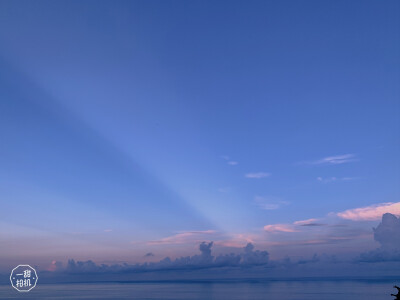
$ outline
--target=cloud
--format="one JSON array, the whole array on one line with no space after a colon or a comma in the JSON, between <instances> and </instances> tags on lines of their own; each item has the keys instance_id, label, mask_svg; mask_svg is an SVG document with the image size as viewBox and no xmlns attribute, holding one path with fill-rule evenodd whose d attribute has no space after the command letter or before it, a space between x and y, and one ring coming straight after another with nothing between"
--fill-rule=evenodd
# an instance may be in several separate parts
<instances>
[{"instance_id":1,"label":"cloud","mask_svg":"<svg viewBox=\"0 0 400 300\"><path fill-rule=\"evenodd\" d=\"M264 227L264 231L273 233L276 232L285 232L289 233L298 232L292 225L288 224L274 224L272 225L265 225Z\"/></svg>"},{"instance_id":2,"label":"cloud","mask_svg":"<svg viewBox=\"0 0 400 300\"><path fill-rule=\"evenodd\" d=\"M316 222L320 219L308 219L306 220L295 221L293 224L297 226L323 226L326 224L318 223Z\"/></svg>"},{"instance_id":3,"label":"cloud","mask_svg":"<svg viewBox=\"0 0 400 300\"><path fill-rule=\"evenodd\" d=\"M143 256L146 257L154 257L155 255L151 252L147 253Z\"/></svg>"},{"instance_id":4,"label":"cloud","mask_svg":"<svg viewBox=\"0 0 400 300\"><path fill-rule=\"evenodd\" d=\"M156 262L149 262L133 264L124 263L112 264L98 264L91 260L81 261L69 260L67 265L64 269L59 262L59 272L48 272L56 280L106 280L189 280L226 280L242 278L280 278L284 276L311 277L347 275L351 276L365 274L371 275L370 266L358 262L389 262L385 264L378 264L373 270L382 266L381 270L387 274L394 272L393 274L399 274L400 258L400 248L393 248L393 240L388 238L400 233L400 220L393 215L388 214L383 216L381 224L374 230L376 240L380 242L382 247L373 251L361 254L353 260L339 258L334 255L320 254L315 253L316 246L352 241L358 232L353 230L346 236L322 236L312 239L279 241L270 243L271 246L287 247L296 246L309 246L315 254L304 258L296 251L296 259L292 260L288 257L280 260L271 261L267 251L255 250L253 243L249 243L238 252L234 253L225 253L214 256L213 252L214 242L199 242L199 254L191 256L183 256L173 259L166 257ZM292 227L316 223L317 219L309 219L293 222ZM327 273L321 272L323 270L333 271ZM387 247L389 242L390 249L382 249Z\"/></svg>"},{"instance_id":5,"label":"cloud","mask_svg":"<svg viewBox=\"0 0 400 300\"><path fill-rule=\"evenodd\" d=\"M383 214L388 213L394 214L396 215L400 215L400 202L393 203L392 201L387 203L382 203L369 206L360 208L351 209L341 212L337 213L337 216L344 219L356 221L370 221L379 220Z\"/></svg>"},{"instance_id":6,"label":"cloud","mask_svg":"<svg viewBox=\"0 0 400 300\"><path fill-rule=\"evenodd\" d=\"M272 174L265 172L256 172L252 173L249 173L245 174L245 176L246 178L259 179L267 177L268 177Z\"/></svg>"},{"instance_id":7,"label":"cloud","mask_svg":"<svg viewBox=\"0 0 400 300\"><path fill-rule=\"evenodd\" d=\"M112 232L112 229L105 229L104 232Z\"/></svg>"},{"instance_id":8,"label":"cloud","mask_svg":"<svg viewBox=\"0 0 400 300\"><path fill-rule=\"evenodd\" d=\"M400 262L400 251L389 251L378 248L378 249L364 253L360 254L360 256L356 258L356 261L361 262L373 263L382 262Z\"/></svg>"},{"instance_id":9,"label":"cloud","mask_svg":"<svg viewBox=\"0 0 400 300\"><path fill-rule=\"evenodd\" d=\"M296 221L291 224L276 224L268 225L264 226L264 231L271 232L298 232L300 231L298 227L301 226L309 227L320 226L326 226L326 224L318 223L319 219L311 218L313 219L302 220Z\"/></svg>"},{"instance_id":10,"label":"cloud","mask_svg":"<svg viewBox=\"0 0 400 300\"><path fill-rule=\"evenodd\" d=\"M398 218L394 215L389 213L385 213L382 217L382 221L374 230L374 239L381 244L382 249L396 249L400 250L400 218Z\"/></svg>"},{"instance_id":11,"label":"cloud","mask_svg":"<svg viewBox=\"0 0 400 300\"><path fill-rule=\"evenodd\" d=\"M62 269L62 262L54 260L53 260L50 265L47 269L47 271L53 272L58 271Z\"/></svg>"},{"instance_id":12,"label":"cloud","mask_svg":"<svg viewBox=\"0 0 400 300\"><path fill-rule=\"evenodd\" d=\"M248 243L244 249L244 253L241 257L241 261L242 265L248 265L246 266L256 265L262 265L267 263L269 259L269 253L266 251L260 251L258 250L254 251L254 246L252 243Z\"/></svg>"},{"instance_id":13,"label":"cloud","mask_svg":"<svg viewBox=\"0 0 400 300\"><path fill-rule=\"evenodd\" d=\"M219 246L225 247L242 248L244 244L245 245L249 243L253 243L261 238L264 239L257 233L235 233L227 236L227 238L221 240L215 241L215 244Z\"/></svg>"},{"instance_id":14,"label":"cloud","mask_svg":"<svg viewBox=\"0 0 400 300\"><path fill-rule=\"evenodd\" d=\"M268 210L275 210L280 208L281 206L290 204L286 201L283 201L275 197L267 197L255 196L254 201L261 209Z\"/></svg>"},{"instance_id":15,"label":"cloud","mask_svg":"<svg viewBox=\"0 0 400 300\"><path fill-rule=\"evenodd\" d=\"M328 183L338 181L349 181L359 179L356 177L343 177L339 178L335 177L329 177L325 178L321 177L317 177L316 180L322 183Z\"/></svg>"},{"instance_id":16,"label":"cloud","mask_svg":"<svg viewBox=\"0 0 400 300\"><path fill-rule=\"evenodd\" d=\"M159 240L151 241L147 242L148 245L169 244L182 244L192 242L198 242L199 240L203 240L212 235L216 234L217 232L213 230L206 230L204 231L192 231L182 232L169 237L163 238Z\"/></svg>"},{"instance_id":17,"label":"cloud","mask_svg":"<svg viewBox=\"0 0 400 300\"><path fill-rule=\"evenodd\" d=\"M400 261L400 218L398 218L394 215L389 213L385 213L382 217L382 222L374 229L374 240L380 243L380 247L375 250L361 254L357 261L366 262L372 262L395 261Z\"/></svg>"},{"instance_id":18,"label":"cloud","mask_svg":"<svg viewBox=\"0 0 400 300\"><path fill-rule=\"evenodd\" d=\"M173 260L167 257L157 262L153 262L141 264L132 264L99 265L90 260L86 261L77 261L70 259L64 271L68 273L75 273L112 272L124 272L125 274L130 272L134 273L143 272L169 270L190 270L212 268L243 266L247 267L254 266L265 265L269 263L269 253L266 251L254 250L253 244L249 243L242 249L242 253L236 254L221 254L215 257L212 254L213 242L201 242L199 245L200 254L192 256L180 257Z\"/></svg>"},{"instance_id":19,"label":"cloud","mask_svg":"<svg viewBox=\"0 0 400 300\"><path fill-rule=\"evenodd\" d=\"M220 187L222 188L218 188L218 192L223 193L229 193L232 189L229 187Z\"/></svg>"},{"instance_id":20,"label":"cloud","mask_svg":"<svg viewBox=\"0 0 400 300\"><path fill-rule=\"evenodd\" d=\"M237 161L231 160L229 156L225 155L222 155L221 158L225 160L226 162L227 160L227 164L233 166L237 165L238 163Z\"/></svg>"},{"instance_id":21,"label":"cloud","mask_svg":"<svg viewBox=\"0 0 400 300\"><path fill-rule=\"evenodd\" d=\"M345 181L350 181L359 179L359 177L343 177L341 178L340 179L340 180Z\"/></svg>"},{"instance_id":22,"label":"cloud","mask_svg":"<svg viewBox=\"0 0 400 300\"><path fill-rule=\"evenodd\" d=\"M341 155L331 156L316 160L315 161L301 162L301 164L321 165L335 165L347 163L356 161L359 159L357 159L355 154L345 154Z\"/></svg>"},{"instance_id":23,"label":"cloud","mask_svg":"<svg viewBox=\"0 0 400 300\"><path fill-rule=\"evenodd\" d=\"M202 255L207 256L211 256L211 248L213 244L213 242L208 243L208 244L204 242L202 242L199 247L200 252L201 250Z\"/></svg>"}]
</instances>

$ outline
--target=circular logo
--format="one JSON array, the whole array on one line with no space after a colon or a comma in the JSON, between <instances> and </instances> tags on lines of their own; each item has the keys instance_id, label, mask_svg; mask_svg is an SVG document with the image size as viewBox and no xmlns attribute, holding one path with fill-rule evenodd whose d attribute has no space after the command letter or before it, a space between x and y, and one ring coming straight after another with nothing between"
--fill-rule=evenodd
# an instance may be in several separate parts
<instances>
[{"instance_id":1,"label":"circular logo","mask_svg":"<svg viewBox=\"0 0 400 300\"><path fill-rule=\"evenodd\" d=\"M36 285L38 278L36 271L36 270L29 265L19 265L16 267L11 271L10 280L13 287L20 292L27 292L33 289Z\"/></svg>"}]
</instances>

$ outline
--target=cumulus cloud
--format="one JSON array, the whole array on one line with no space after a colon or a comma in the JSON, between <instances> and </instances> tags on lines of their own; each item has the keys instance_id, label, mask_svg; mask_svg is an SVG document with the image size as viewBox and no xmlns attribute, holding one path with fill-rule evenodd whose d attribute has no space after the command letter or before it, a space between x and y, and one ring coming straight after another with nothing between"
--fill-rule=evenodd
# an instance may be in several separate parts
<instances>
[{"instance_id":1,"label":"cumulus cloud","mask_svg":"<svg viewBox=\"0 0 400 300\"><path fill-rule=\"evenodd\" d=\"M151 252L147 253L143 256L146 257L152 257L155 255Z\"/></svg>"},{"instance_id":2,"label":"cumulus cloud","mask_svg":"<svg viewBox=\"0 0 400 300\"><path fill-rule=\"evenodd\" d=\"M380 249L359 255L356 261L351 261L347 258L338 260L337 256L324 254L315 254L308 258L301 257L293 260L288 257L282 260L271 261L267 251L255 250L253 243L249 243L238 253L226 253L213 256L213 242L199 242L199 254L191 256L184 256L174 259L167 257L156 262L148 262L140 264L130 264L126 263L109 265L96 263L91 260L81 261L69 260L67 266L56 272L50 273L61 278L83 278L83 280L97 280L107 278L114 280L154 280L172 280L177 278L185 280L204 278L208 280L219 279L228 279L232 275L238 278L249 278L255 275L260 278L290 276L295 274L300 277L313 275L317 277L321 277L321 270L332 270L328 275L343 275L353 271L352 275L367 274L364 272L371 269L367 265L358 262L389 262L382 267L393 266L390 268L399 274L397 266L400 266L399 233L399 225L400 219L393 215L388 214L383 216L381 224L374 230L374 237L381 245ZM311 245L315 249L314 245L340 242L344 240L353 240L355 232L350 232L347 237L330 236L326 238L299 241L295 240L285 241L281 246L289 247L293 245ZM318 219L307 219L289 225L293 227L317 223ZM54 261L53 265L59 264ZM390 238L394 236L398 238Z\"/></svg>"},{"instance_id":3,"label":"cumulus cloud","mask_svg":"<svg viewBox=\"0 0 400 300\"><path fill-rule=\"evenodd\" d=\"M244 254L240 257L243 257L241 261L243 265L260 265L265 264L268 262L269 258L269 253L266 251L260 251L258 250L254 251L254 246L252 243L248 243L244 249Z\"/></svg>"},{"instance_id":4,"label":"cumulus cloud","mask_svg":"<svg viewBox=\"0 0 400 300\"><path fill-rule=\"evenodd\" d=\"M396 215L400 215L400 202L393 203L392 201L387 203L382 203L369 206L360 208L351 209L341 212L337 213L337 216L344 219L356 221L370 221L379 220L383 214L388 213L394 214Z\"/></svg>"},{"instance_id":5,"label":"cumulus cloud","mask_svg":"<svg viewBox=\"0 0 400 300\"><path fill-rule=\"evenodd\" d=\"M213 242L211 242L207 244L206 242L202 242L199 247L199 249L202 255L206 257L211 257L211 248L213 244Z\"/></svg>"},{"instance_id":6,"label":"cumulus cloud","mask_svg":"<svg viewBox=\"0 0 400 300\"><path fill-rule=\"evenodd\" d=\"M233 266L239 267L242 266L252 266L265 265L269 263L269 253L266 251L254 250L254 246L249 242L242 250L242 253L236 254L222 254L215 257L212 254L212 250L213 242L202 242L199 246L200 254L192 256L180 257L173 260L167 257L157 262L129 265L131 264L117 264L113 265L97 264L90 260L86 261L76 261L72 259L69 260L65 271L71 273L77 273L81 272L85 273L100 272L143 272L169 270L199 269L224 267Z\"/></svg>"},{"instance_id":7,"label":"cumulus cloud","mask_svg":"<svg viewBox=\"0 0 400 300\"><path fill-rule=\"evenodd\" d=\"M360 254L360 255L356 260L356 261L361 262L373 263L382 262L400 262L400 251L398 250L390 251L379 248L378 249L368 252Z\"/></svg>"},{"instance_id":8,"label":"cumulus cloud","mask_svg":"<svg viewBox=\"0 0 400 300\"><path fill-rule=\"evenodd\" d=\"M389 213L385 213L382 217L382 222L374 229L374 240L380 243L380 247L375 250L365 253L361 254L358 260L365 262L371 262L394 261L400 261L400 218L398 218L394 215Z\"/></svg>"},{"instance_id":9,"label":"cumulus cloud","mask_svg":"<svg viewBox=\"0 0 400 300\"><path fill-rule=\"evenodd\" d=\"M268 177L272 174L265 172L252 172L254 173L249 173L245 174L245 177L248 178L255 179L259 179L267 177Z\"/></svg>"},{"instance_id":10,"label":"cumulus cloud","mask_svg":"<svg viewBox=\"0 0 400 300\"><path fill-rule=\"evenodd\" d=\"M387 213L382 216L382 221L374 230L374 239L381 244L382 249L396 249L400 250L400 218L397 218L394 214Z\"/></svg>"}]
</instances>

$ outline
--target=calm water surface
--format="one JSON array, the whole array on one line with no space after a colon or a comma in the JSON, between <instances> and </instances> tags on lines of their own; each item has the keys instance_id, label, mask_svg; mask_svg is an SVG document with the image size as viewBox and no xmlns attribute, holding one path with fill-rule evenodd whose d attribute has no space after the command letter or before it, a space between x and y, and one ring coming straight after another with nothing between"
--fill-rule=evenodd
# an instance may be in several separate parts
<instances>
[{"instance_id":1,"label":"calm water surface","mask_svg":"<svg viewBox=\"0 0 400 300\"><path fill-rule=\"evenodd\" d=\"M156 299L182 299L186 300L199 299L213 299L217 300L244 299L255 300L259 299L300 300L339 300L351 299L356 300L377 300L394 299L389 295L394 291L393 283L387 282L382 283L349 281L345 282L321 281L292 281L288 282L278 281L279 282L255 283L124 283L118 284L114 283L88 284L40 284L28 293L19 293L10 286L0 286L0 299L139 299L151 300Z\"/></svg>"}]
</instances>

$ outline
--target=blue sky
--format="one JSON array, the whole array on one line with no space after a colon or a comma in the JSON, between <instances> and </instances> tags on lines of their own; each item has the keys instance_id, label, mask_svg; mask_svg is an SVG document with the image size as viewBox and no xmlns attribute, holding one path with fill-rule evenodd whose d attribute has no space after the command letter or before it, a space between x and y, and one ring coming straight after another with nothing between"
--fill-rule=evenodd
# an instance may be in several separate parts
<instances>
[{"instance_id":1,"label":"blue sky","mask_svg":"<svg viewBox=\"0 0 400 300\"><path fill-rule=\"evenodd\" d=\"M0 160L1 238L6 247L3 257L12 262L27 258L35 265L73 257L105 261L140 261L145 252L154 251L159 255L179 256L196 249L200 240L214 240L216 249L243 247L249 241L266 247L277 256L299 251L297 241L320 241L321 251L356 251L374 248L371 227L377 225L382 212L400 213L399 108L399 5L397 1L209 1L0 1ZM337 224L351 227L352 236L337 250L322 241L327 238L349 236L349 231L337 231ZM310 219L309 223L330 224L329 228L317 225L319 232L301 231L294 223ZM366 215L356 211L349 217L344 211L366 207ZM306 248L301 253L312 253L320 248Z\"/></svg>"}]
</instances>

